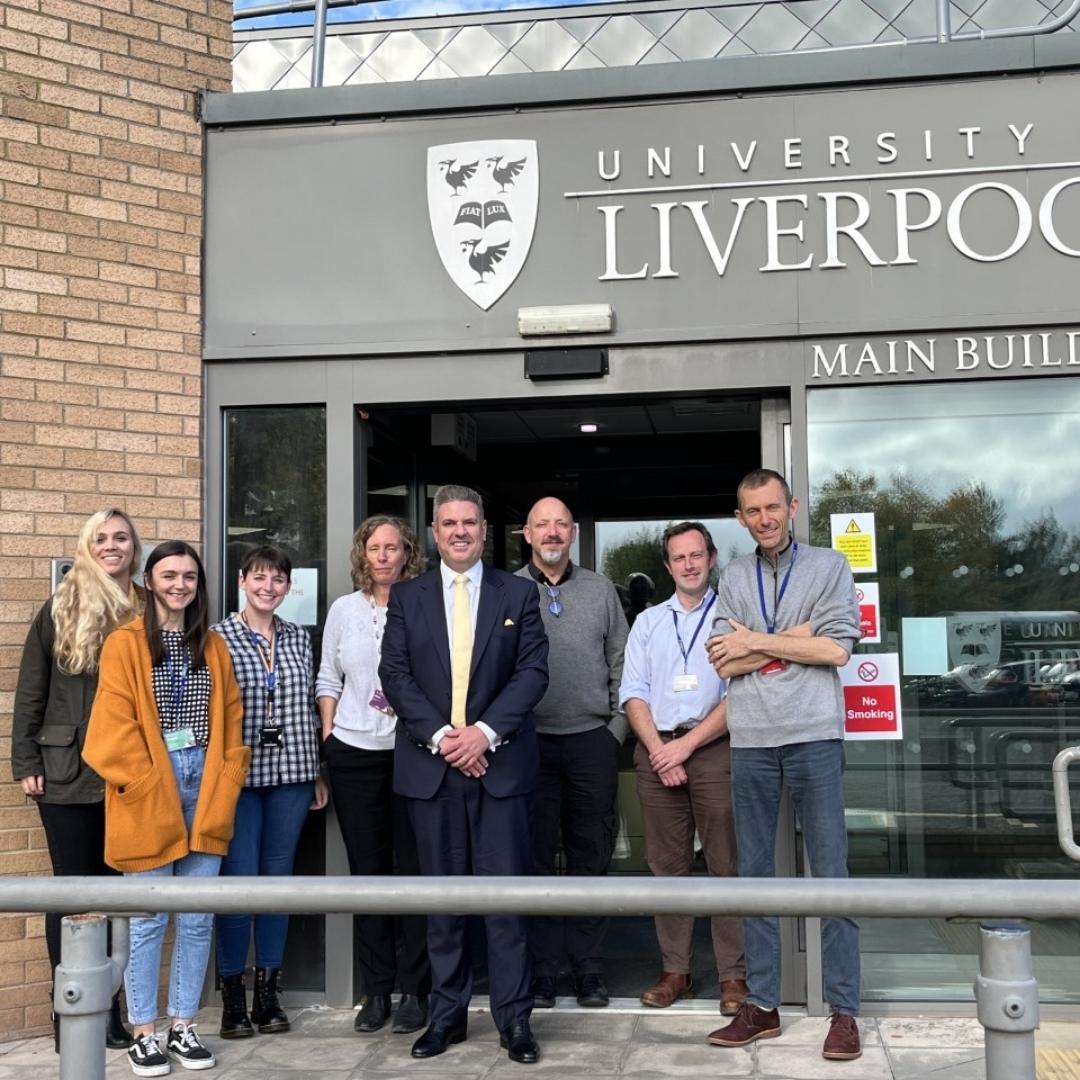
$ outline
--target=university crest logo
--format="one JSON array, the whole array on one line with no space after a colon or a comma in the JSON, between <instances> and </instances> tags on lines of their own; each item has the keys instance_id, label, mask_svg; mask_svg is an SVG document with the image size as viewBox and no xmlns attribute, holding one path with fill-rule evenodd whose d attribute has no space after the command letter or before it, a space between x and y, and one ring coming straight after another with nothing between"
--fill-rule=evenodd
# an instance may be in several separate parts
<instances>
[{"instance_id":1,"label":"university crest logo","mask_svg":"<svg viewBox=\"0 0 1080 1080\"><path fill-rule=\"evenodd\" d=\"M427 156L427 187L429 216L433 237L442 262L451 279L464 294L483 310L488 310L516 279L524 264L534 236L538 206L538 152L535 140L488 140L430 146Z\"/></svg>"}]
</instances>

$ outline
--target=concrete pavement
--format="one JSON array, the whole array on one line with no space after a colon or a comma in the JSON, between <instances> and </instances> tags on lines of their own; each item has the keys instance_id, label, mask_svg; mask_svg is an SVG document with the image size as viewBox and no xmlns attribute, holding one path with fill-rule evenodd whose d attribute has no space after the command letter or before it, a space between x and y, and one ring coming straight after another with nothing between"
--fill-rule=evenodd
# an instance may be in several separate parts
<instances>
[{"instance_id":1,"label":"concrete pavement","mask_svg":"<svg viewBox=\"0 0 1080 1080\"><path fill-rule=\"evenodd\" d=\"M469 1040L432 1061L414 1061L408 1053L414 1036L353 1034L352 1011L313 1007L290 1011L295 1025L289 1034L226 1042L216 1037L218 1010L206 1008L199 1019L204 1040L218 1056L218 1066L206 1076L217 1080L387 1080L409 1076L453 1080L524 1080L533 1075L549 1080L721 1080L735 1077L767 1080L984 1080L983 1033L975 1019L912 1018L861 1018L864 1054L855 1062L827 1062L819 1055L828 1021L793 1010L783 1010L783 1036L741 1049L714 1048L705 1043L705 1035L722 1022L716 1013L691 1002L660 1013L624 1001L604 1010L586 1011L568 1007L536 1011L532 1022L544 1053L536 1067L509 1063L486 1011L470 1016ZM1041 1080L1080 1078L1080 1023L1046 1023L1038 1034ZM50 1038L0 1044L0 1080L49 1080L59 1073ZM124 1053L108 1053L108 1080L132 1076ZM173 1076L185 1071L174 1064Z\"/></svg>"}]
</instances>

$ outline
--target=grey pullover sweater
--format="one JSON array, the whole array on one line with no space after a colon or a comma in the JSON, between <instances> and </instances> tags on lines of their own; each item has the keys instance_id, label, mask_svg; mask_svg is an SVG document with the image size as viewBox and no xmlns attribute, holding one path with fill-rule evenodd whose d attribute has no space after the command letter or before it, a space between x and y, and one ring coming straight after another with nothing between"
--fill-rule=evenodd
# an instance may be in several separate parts
<instances>
[{"instance_id":1,"label":"grey pullover sweater","mask_svg":"<svg viewBox=\"0 0 1080 1080\"><path fill-rule=\"evenodd\" d=\"M562 613L557 617L549 611L550 597L542 582L537 582L538 600L549 643L549 686L544 697L534 710L538 733L542 735L564 735L581 733L606 725L621 745L627 733L627 721L619 706L619 691L628 626L614 586L606 577L574 564L569 577L558 585ZM532 579L526 565L517 574Z\"/></svg>"},{"instance_id":2,"label":"grey pullover sweater","mask_svg":"<svg viewBox=\"0 0 1080 1080\"><path fill-rule=\"evenodd\" d=\"M757 567L760 562L765 609L777 632L810 622L813 635L831 638L850 653L859 638L860 620L853 577L845 557L836 551L800 543L782 553L775 568L769 560L753 553L730 561L719 582L713 635L731 633L730 617L755 632L768 632L758 588ZM786 669L765 675L755 672L730 679L728 693L728 724L732 747L776 747L798 743L842 738L844 710L841 683L835 666L789 663ZM791 572L779 608L775 605L789 568Z\"/></svg>"}]
</instances>

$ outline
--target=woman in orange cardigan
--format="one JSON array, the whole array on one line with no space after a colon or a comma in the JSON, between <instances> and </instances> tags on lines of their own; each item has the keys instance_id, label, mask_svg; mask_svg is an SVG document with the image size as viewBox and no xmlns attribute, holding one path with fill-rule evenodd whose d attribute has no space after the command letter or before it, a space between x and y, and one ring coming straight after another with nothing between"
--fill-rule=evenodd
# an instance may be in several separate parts
<instances>
[{"instance_id":1,"label":"woman in orange cardigan","mask_svg":"<svg viewBox=\"0 0 1080 1080\"><path fill-rule=\"evenodd\" d=\"M143 617L111 633L102 650L98 689L82 756L105 781L105 861L130 876L216 876L232 835L236 803L244 783L250 754L242 739L242 705L228 650L222 640L209 630L206 576L196 551L183 541L167 541L153 550L143 571L148 603ZM216 1063L213 1055L201 1042L193 1026L210 953L212 914L178 914L169 983L168 1013L172 1019L163 1051L155 1034L158 974L167 913L131 920L131 954L124 982L135 1040L127 1055L135 1076L160 1076L170 1072L169 1056L188 1069L208 1069Z\"/></svg>"}]
</instances>

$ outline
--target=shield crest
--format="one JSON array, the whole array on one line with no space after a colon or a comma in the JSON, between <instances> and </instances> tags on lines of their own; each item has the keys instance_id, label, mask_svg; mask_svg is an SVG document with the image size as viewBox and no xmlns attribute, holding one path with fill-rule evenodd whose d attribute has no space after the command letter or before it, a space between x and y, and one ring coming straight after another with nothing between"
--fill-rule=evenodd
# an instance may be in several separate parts
<instances>
[{"instance_id":1,"label":"shield crest","mask_svg":"<svg viewBox=\"0 0 1080 1080\"><path fill-rule=\"evenodd\" d=\"M429 146L427 157L427 188L429 217L434 241L443 265L453 282L474 303L486 312L503 294L522 270L533 239L538 211L538 154L536 140L488 140Z\"/></svg>"},{"instance_id":2,"label":"shield crest","mask_svg":"<svg viewBox=\"0 0 1080 1080\"><path fill-rule=\"evenodd\" d=\"M967 690L977 693L985 687L990 672L1000 661L1002 634L1000 619L992 613L964 613L947 617L949 658L953 668L952 673Z\"/></svg>"}]
</instances>

